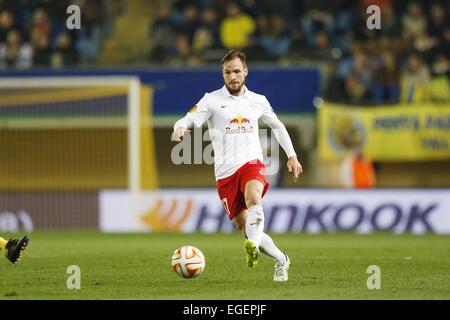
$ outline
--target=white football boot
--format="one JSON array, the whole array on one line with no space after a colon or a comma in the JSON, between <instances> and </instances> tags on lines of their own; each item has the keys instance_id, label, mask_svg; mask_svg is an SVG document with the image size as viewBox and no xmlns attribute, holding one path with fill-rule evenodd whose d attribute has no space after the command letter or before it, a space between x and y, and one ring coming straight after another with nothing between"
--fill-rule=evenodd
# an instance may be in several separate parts
<instances>
[{"instance_id":1,"label":"white football boot","mask_svg":"<svg viewBox=\"0 0 450 320\"><path fill-rule=\"evenodd\" d=\"M287 281L288 279L288 272L290 264L290 260L288 256L285 253L286 260L287 261L282 264L279 264L278 262L275 264L274 281Z\"/></svg>"}]
</instances>

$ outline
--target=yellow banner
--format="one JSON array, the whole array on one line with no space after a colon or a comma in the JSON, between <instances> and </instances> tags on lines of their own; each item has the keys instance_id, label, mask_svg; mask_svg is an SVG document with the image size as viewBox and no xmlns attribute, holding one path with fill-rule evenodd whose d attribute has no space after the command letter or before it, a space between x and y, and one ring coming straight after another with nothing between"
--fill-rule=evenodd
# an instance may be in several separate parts
<instances>
[{"instance_id":1,"label":"yellow banner","mask_svg":"<svg viewBox=\"0 0 450 320\"><path fill-rule=\"evenodd\" d=\"M356 144L361 144L365 156L375 161L396 161L446 159L450 159L450 106L423 105L419 106L400 105L384 107L367 107L347 106L325 103L318 113L318 131L319 135L318 148L320 158L324 160L336 160L345 156Z\"/></svg>"}]
</instances>

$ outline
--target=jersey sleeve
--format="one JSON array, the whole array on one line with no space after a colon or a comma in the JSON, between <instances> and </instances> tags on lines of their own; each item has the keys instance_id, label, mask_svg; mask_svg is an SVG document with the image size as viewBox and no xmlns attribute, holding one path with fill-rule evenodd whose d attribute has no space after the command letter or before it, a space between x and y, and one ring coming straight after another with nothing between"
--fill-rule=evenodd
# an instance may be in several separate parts
<instances>
[{"instance_id":1,"label":"jersey sleeve","mask_svg":"<svg viewBox=\"0 0 450 320\"><path fill-rule=\"evenodd\" d=\"M278 120L278 118L268 100L264 97L263 103L262 104L263 112L261 116L261 117L264 122L265 123L270 126L273 123Z\"/></svg>"},{"instance_id":2,"label":"jersey sleeve","mask_svg":"<svg viewBox=\"0 0 450 320\"><path fill-rule=\"evenodd\" d=\"M279 143L282 147L286 153L287 157L297 156L295 151L291 140L286 128L282 122L278 118L270 104L266 98L264 98L263 107L263 112L261 116L262 120L272 129L275 136Z\"/></svg>"},{"instance_id":3,"label":"jersey sleeve","mask_svg":"<svg viewBox=\"0 0 450 320\"><path fill-rule=\"evenodd\" d=\"M211 115L211 112L209 104L208 94L205 94L203 98L194 106L192 107L186 115L186 118L191 122L197 127L201 127L205 121L206 122L210 117Z\"/></svg>"},{"instance_id":4,"label":"jersey sleeve","mask_svg":"<svg viewBox=\"0 0 450 320\"><path fill-rule=\"evenodd\" d=\"M174 125L174 130L181 127L190 128L195 125L198 128L202 126L204 122L208 120L212 114L210 110L208 99L208 94L205 94L203 98L195 105L190 109L186 116L178 120Z\"/></svg>"}]
</instances>

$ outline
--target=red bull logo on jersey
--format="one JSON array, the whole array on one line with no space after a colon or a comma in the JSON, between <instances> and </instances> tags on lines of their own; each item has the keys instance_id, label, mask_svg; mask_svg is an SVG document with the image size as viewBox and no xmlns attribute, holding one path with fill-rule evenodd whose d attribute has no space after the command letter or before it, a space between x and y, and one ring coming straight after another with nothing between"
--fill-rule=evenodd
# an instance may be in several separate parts
<instances>
[{"instance_id":1,"label":"red bull logo on jersey","mask_svg":"<svg viewBox=\"0 0 450 320\"><path fill-rule=\"evenodd\" d=\"M230 120L230 124L236 124L241 125L246 123L250 123L250 120L246 118L239 115L239 116L235 118Z\"/></svg>"},{"instance_id":2,"label":"red bull logo on jersey","mask_svg":"<svg viewBox=\"0 0 450 320\"><path fill-rule=\"evenodd\" d=\"M251 120L240 115L235 118L232 119L228 122L233 126L227 126L226 129L226 133L229 134L248 133L252 133L253 131L253 127L252 125L248 126L244 125L251 122Z\"/></svg>"}]
</instances>

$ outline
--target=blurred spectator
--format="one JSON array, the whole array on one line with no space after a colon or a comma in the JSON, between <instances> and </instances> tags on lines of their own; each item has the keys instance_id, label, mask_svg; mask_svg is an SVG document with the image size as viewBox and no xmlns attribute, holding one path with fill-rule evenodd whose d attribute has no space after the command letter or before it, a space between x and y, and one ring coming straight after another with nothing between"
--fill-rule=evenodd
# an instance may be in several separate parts
<instances>
[{"instance_id":1,"label":"blurred spectator","mask_svg":"<svg viewBox=\"0 0 450 320\"><path fill-rule=\"evenodd\" d=\"M0 44L0 66L3 68L17 68L21 69L26 68L30 68L32 65L33 53L32 49L30 45L26 43L22 43L21 36L19 32L15 30L11 30L7 35L6 43Z\"/></svg>"},{"instance_id":2,"label":"blurred spectator","mask_svg":"<svg viewBox=\"0 0 450 320\"><path fill-rule=\"evenodd\" d=\"M290 36L286 29L286 25L284 20L282 16L278 14L274 15L271 15L264 20L265 26L261 26L261 28L265 28L261 32L259 39L259 44L263 49L266 55L272 58L279 58L285 55L289 52L290 42Z\"/></svg>"},{"instance_id":3,"label":"blurred spectator","mask_svg":"<svg viewBox=\"0 0 450 320\"><path fill-rule=\"evenodd\" d=\"M429 95L431 102L441 104L450 104L450 63L448 58L445 54L441 53L434 58L431 69L432 73L432 79L429 86Z\"/></svg>"},{"instance_id":4,"label":"blurred spectator","mask_svg":"<svg viewBox=\"0 0 450 320\"><path fill-rule=\"evenodd\" d=\"M196 31L200 26L201 24L197 7L194 5L190 4L185 7L183 11L183 19L181 24L179 28L179 32L181 32L187 35L189 40L189 44L191 45Z\"/></svg>"},{"instance_id":5,"label":"blurred spectator","mask_svg":"<svg viewBox=\"0 0 450 320\"><path fill-rule=\"evenodd\" d=\"M80 55L82 61L90 62L94 62L99 54L101 41L107 31L108 21L108 16L106 2L103 0L78 0L77 3L81 8L82 17L81 18L81 29L76 31L77 37L75 45Z\"/></svg>"},{"instance_id":6,"label":"blurred spectator","mask_svg":"<svg viewBox=\"0 0 450 320\"><path fill-rule=\"evenodd\" d=\"M192 52L191 47L189 41L189 34L179 33L176 37L174 50L172 53L169 61L171 65L182 66L196 66L200 65L202 61L197 55Z\"/></svg>"},{"instance_id":7,"label":"blurred spectator","mask_svg":"<svg viewBox=\"0 0 450 320\"><path fill-rule=\"evenodd\" d=\"M450 26L449 25L448 17L445 10L441 4L436 3L431 6L430 12L430 17L428 20L428 34L432 37L437 41L439 41L444 37L443 33L446 27Z\"/></svg>"},{"instance_id":8,"label":"blurred spectator","mask_svg":"<svg viewBox=\"0 0 450 320\"><path fill-rule=\"evenodd\" d=\"M6 42L7 36L7 35L11 30L18 29L14 22L14 16L11 11L7 10L2 10L0 13L0 43L2 43Z\"/></svg>"},{"instance_id":9,"label":"blurred spectator","mask_svg":"<svg viewBox=\"0 0 450 320\"><path fill-rule=\"evenodd\" d=\"M199 54L204 54L207 49L211 49L214 48L215 43L214 42L214 38L210 31L206 28L205 27L201 27L196 30L196 31L194 35L192 46L193 51Z\"/></svg>"},{"instance_id":10,"label":"blurred spectator","mask_svg":"<svg viewBox=\"0 0 450 320\"><path fill-rule=\"evenodd\" d=\"M50 25L50 29L51 33L50 35L51 39L65 29L66 29L66 20L68 16L66 12L68 6L72 4L78 4L78 0L49 0L27 1L21 0L22 4L25 8L21 8L22 15L22 19L28 20L29 18L34 16L36 12L41 11L45 12L45 14ZM81 8L82 12L84 9L82 6ZM31 3L27 5L26 2Z\"/></svg>"},{"instance_id":11,"label":"blurred spectator","mask_svg":"<svg viewBox=\"0 0 450 320\"><path fill-rule=\"evenodd\" d=\"M382 27L380 31L381 35L393 38L397 38L401 36L401 24L398 18L395 13L395 10L391 3L386 3L381 10L381 25Z\"/></svg>"},{"instance_id":12,"label":"blurred spectator","mask_svg":"<svg viewBox=\"0 0 450 320\"><path fill-rule=\"evenodd\" d=\"M290 53L293 54L306 49L308 46L306 35L302 27L302 24L299 18L298 21L293 24L290 35L291 39Z\"/></svg>"},{"instance_id":13,"label":"blurred spectator","mask_svg":"<svg viewBox=\"0 0 450 320\"><path fill-rule=\"evenodd\" d=\"M353 39L355 35L354 29L353 31L352 28L355 18L354 10L351 6L352 2L344 1L340 1L342 2L337 9L338 10L334 19L333 34L326 34L331 46L338 49L342 52L347 52L350 48L350 43Z\"/></svg>"},{"instance_id":14,"label":"blurred spectator","mask_svg":"<svg viewBox=\"0 0 450 320\"><path fill-rule=\"evenodd\" d=\"M441 54L436 55L435 59L434 59L431 67L432 75L433 78L442 77L450 77L450 64L448 56L443 53L439 53Z\"/></svg>"},{"instance_id":15,"label":"blurred spectator","mask_svg":"<svg viewBox=\"0 0 450 320\"><path fill-rule=\"evenodd\" d=\"M57 45L51 57L51 67L56 68L71 67L76 66L79 60L78 52L75 50L71 36L67 32L63 32L58 35L57 40Z\"/></svg>"},{"instance_id":16,"label":"blurred spectator","mask_svg":"<svg viewBox=\"0 0 450 320\"><path fill-rule=\"evenodd\" d=\"M176 34L176 25L172 18L171 13L171 8L170 4L164 3L159 6L157 10L156 16L154 21L150 28L151 40L150 45L151 49L150 58L153 61L157 62L161 62L165 60L169 54L171 48L175 42Z\"/></svg>"},{"instance_id":17,"label":"blurred spectator","mask_svg":"<svg viewBox=\"0 0 450 320\"><path fill-rule=\"evenodd\" d=\"M399 69L397 65L396 60L394 53L390 50L385 50L381 56L381 64L375 72L375 76L374 83L372 87L372 95L374 103L397 103L399 100L399 96L400 90L399 86L400 82L400 74Z\"/></svg>"},{"instance_id":18,"label":"blurred spectator","mask_svg":"<svg viewBox=\"0 0 450 320\"><path fill-rule=\"evenodd\" d=\"M192 46L195 52L201 53L208 49L217 49L221 47L220 41L219 30L219 21L218 12L212 7L206 7L202 13L201 20L201 24L195 33Z\"/></svg>"},{"instance_id":19,"label":"blurred spectator","mask_svg":"<svg viewBox=\"0 0 450 320\"><path fill-rule=\"evenodd\" d=\"M438 39L430 36L425 31L415 36L413 40L413 48L414 48L416 52L420 53L426 60L431 60L432 49L436 47L438 44Z\"/></svg>"},{"instance_id":20,"label":"blurred spectator","mask_svg":"<svg viewBox=\"0 0 450 320\"><path fill-rule=\"evenodd\" d=\"M78 0L80 3L82 15L82 19L83 23L82 24L86 25L88 29L94 33L97 32L102 32L94 29L102 29L103 26L108 16L107 11L107 5L106 1L102 0Z\"/></svg>"},{"instance_id":21,"label":"blurred spectator","mask_svg":"<svg viewBox=\"0 0 450 320\"><path fill-rule=\"evenodd\" d=\"M418 54L412 52L409 56L401 78L401 101L408 103L420 103L428 101L427 87L430 81L430 73L429 69Z\"/></svg>"},{"instance_id":22,"label":"blurred spectator","mask_svg":"<svg viewBox=\"0 0 450 320\"><path fill-rule=\"evenodd\" d=\"M173 55L172 63L175 63L176 60L179 60L185 63L190 56L191 52L189 42L189 36L186 34L179 33L176 37L175 44L175 48L176 50Z\"/></svg>"},{"instance_id":23,"label":"blurred spectator","mask_svg":"<svg viewBox=\"0 0 450 320\"><path fill-rule=\"evenodd\" d=\"M374 55L377 59L382 60L382 54L387 51L391 51L396 59L396 64L399 66L401 63L401 58L411 50L411 45L399 39L395 40L384 35L381 35L374 43L371 49Z\"/></svg>"},{"instance_id":24,"label":"blurred spectator","mask_svg":"<svg viewBox=\"0 0 450 320\"><path fill-rule=\"evenodd\" d=\"M439 44L437 45L435 49L436 53L442 53L449 57L450 53L450 26L447 26L443 31L443 37Z\"/></svg>"},{"instance_id":25,"label":"blurred spectator","mask_svg":"<svg viewBox=\"0 0 450 320\"><path fill-rule=\"evenodd\" d=\"M344 85L344 101L349 104L361 104L368 100L367 93L367 89L359 80L357 75L353 72L346 77Z\"/></svg>"},{"instance_id":26,"label":"blurred spectator","mask_svg":"<svg viewBox=\"0 0 450 320\"><path fill-rule=\"evenodd\" d=\"M52 53L52 50L50 44L50 40L48 35L43 33L35 33L32 39L33 55L33 67L49 67Z\"/></svg>"},{"instance_id":27,"label":"blurred spectator","mask_svg":"<svg viewBox=\"0 0 450 320\"><path fill-rule=\"evenodd\" d=\"M328 36L325 32L319 32L316 36L316 40L314 48L315 53L313 57L318 61L323 61L330 60L335 57L334 49L331 46L330 40ZM338 55L342 54L339 51Z\"/></svg>"},{"instance_id":28,"label":"blurred spectator","mask_svg":"<svg viewBox=\"0 0 450 320\"><path fill-rule=\"evenodd\" d=\"M334 3L326 0L304 0L304 3L307 9L307 11L303 19L303 29L306 35L307 40L309 45L313 46L315 42L316 37L316 33L322 31L326 33L331 36L333 32L334 25L333 14L335 8Z\"/></svg>"},{"instance_id":29,"label":"blurred spectator","mask_svg":"<svg viewBox=\"0 0 450 320\"><path fill-rule=\"evenodd\" d=\"M345 188L361 189L374 188L376 187L376 174L374 165L372 161L366 158L363 154L362 147L358 144L353 147L353 148L349 154L345 157L341 165L341 172L342 186Z\"/></svg>"},{"instance_id":30,"label":"blurred spectator","mask_svg":"<svg viewBox=\"0 0 450 320\"><path fill-rule=\"evenodd\" d=\"M51 34L51 25L50 20L47 14L42 8L39 8L34 11L33 15L31 28L30 33L30 38L33 39L39 39L48 38ZM41 41L43 40L39 40L37 41Z\"/></svg>"},{"instance_id":31,"label":"blurred spectator","mask_svg":"<svg viewBox=\"0 0 450 320\"><path fill-rule=\"evenodd\" d=\"M419 3L414 1L409 3L407 7L407 13L402 17L403 35L404 39L410 40L414 37L419 35L425 33L427 25L427 19L424 13L422 8Z\"/></svg>"},{"instance_id":32,"label":"blurred spectator","mask_svg":"<svg viewBox=\"0 0 450 320\"><path fill-rule=\"evenodd\" d=\"M372 62L367 51L363 49L359 48L354 51L352 59L349 62L348 71L344 71L344 98L348 103L359 104L366 102L370 100L370 89L372 85L373 77L373 67Z\"/></svg>"},{"instance_id":33,"label":"blurred spectator","mask_svg":"<svg viewBox=\"0 0 450 320\"><path fill-rule=\"evenodd\" d=\"M255 32L256 26L255 22L252 17L242 12L241 7L235 2L228 2L225 8L226 14L220 25L220 35L221 41L224 47L229 49L236 48L246 48L253 45L251 37L254 32Z\"/></svg>"}]
</instances>

